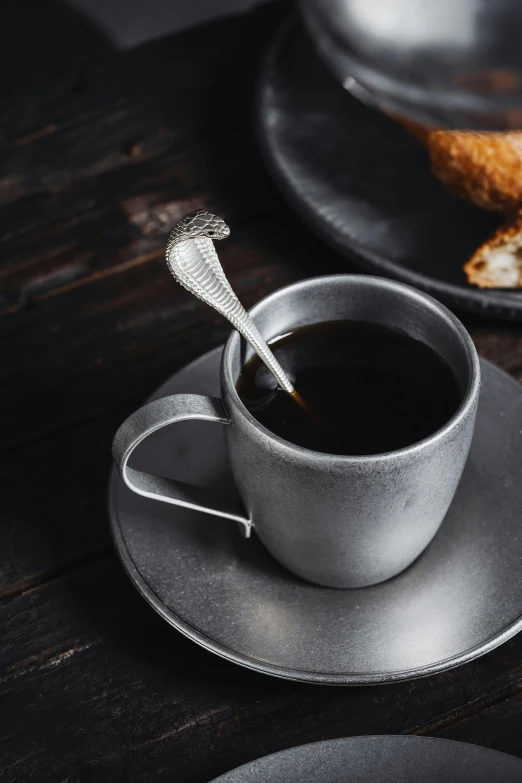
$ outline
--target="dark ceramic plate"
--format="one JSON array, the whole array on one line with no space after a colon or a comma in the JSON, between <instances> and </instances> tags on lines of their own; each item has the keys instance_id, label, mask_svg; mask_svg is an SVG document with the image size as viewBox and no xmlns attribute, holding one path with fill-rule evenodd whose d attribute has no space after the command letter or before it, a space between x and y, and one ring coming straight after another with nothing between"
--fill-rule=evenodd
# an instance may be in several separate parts
<instances>
[{"instance_id":1,"label":"dark ceramic plate","mask_svg":"<svg viewBox=\"0 0 522 783\"><path fill-rule=\"evenodd\" d=\"M259 138L271 172L294 208L314 231L342 254L358 262L367 270L398 279L429 292L451 307L514 320L522 320L522 290L480 290L467 283L461 266L498 224L498 219L448 195L431 173L425 152L400 126L381 113L365 106L347 93L321 63L302 27L293 22L285 24L274 40L262 70L258 101Z\"/></svg>"},{"instance_id":2,"label":"dark ceramic plate","mask_svg":"<svg viewBox=\"0 0 522 783\"><path fill-rule=\"evenodd\" d=\"M488 362L481 361L482 385L475 433L465 471L450 510L434 540L412 566L395 578L367 589L339 590L317 587L295 577L273 560L255 536L243 540L234 523L134 495L113 472L110 494L111 523L117 549L131 580L159 614L184 634L207 649L244 666L284 678L334 684L360 684L410 679L444 670L482 655L514 635L522 627L522 530L520 522L522 503L522 387ZM235 493L226 455L224 427L206 422L183 422L156 432L137 447L135 468ZM219 396L219 366L221 349L217 349L180 371L155 392L154 397L190 392Z\"/></svg>"},{"instance_id":3,"label":"dark ceramic plate","mask_svg":"<svg viewBox=\"0 0 522 783\"><path fill-rule=\"evenodd\" d=\"M522 760L503 753L469 744L436 738L409 736L362 736L315 743L293 748L262 758L238 768L216 779L214 783L321 783L517 783L522 779Z\"/></svg>"}]
</instances>

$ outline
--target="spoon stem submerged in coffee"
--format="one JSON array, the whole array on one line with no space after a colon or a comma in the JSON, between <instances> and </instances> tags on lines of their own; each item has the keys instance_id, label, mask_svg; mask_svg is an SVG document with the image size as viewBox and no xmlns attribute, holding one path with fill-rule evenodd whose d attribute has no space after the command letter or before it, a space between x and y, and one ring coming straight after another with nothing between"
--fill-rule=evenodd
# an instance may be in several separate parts
<instances>
[{"instance_id":1,"label":"spoon stem submerged in coffee","mask_svg":"<svg viewBox=\"0 0 522 783\"><path fill-rule=\"evenodd\" d=\"M237 390L242 401L256 419L271 432L292 443L316 451L334 454L358 456L385 453L411 445L424 439L442 427L458 409L463 393L453 372L442 358L428 346L400 331L364 322L347 320L328 322L301 327L269 343L274 355L314 413L310 417L277 387L273 378L256 355L243 368L237 384Z\"/></svg>"}]
</instances>

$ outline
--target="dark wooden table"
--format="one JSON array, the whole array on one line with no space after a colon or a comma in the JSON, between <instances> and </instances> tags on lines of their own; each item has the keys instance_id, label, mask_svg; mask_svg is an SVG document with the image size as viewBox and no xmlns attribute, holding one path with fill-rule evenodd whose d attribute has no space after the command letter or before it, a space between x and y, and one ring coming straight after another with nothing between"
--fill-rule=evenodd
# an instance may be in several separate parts
<instances>
[{"instance_id":1,"label":"dark wooden table","mask_svg":"<svg viewBox=\"0 0 522 783\"><path fill-rule=\"evenodd\" d=\"M264 171L251 130L251 100L259 58L287 8L276 4L245 16L207 26L16 91L2 99L0 361L3 403L0 481L1 770L9 781L160 781L201 783L254 757L313 740L371 733L416 733L470 741L522 756L522 635L474 663L428 679L382 687L334 688L295 684L252 673L200 649L160 620L128 582L111 545L107 519L106 494L111 439L119 423L169 374L225 339L228 329L219 317L171 282L163 258L166 235L183 213L202 205L224 216L233 228L232 236L220 249L226 271L245 306L285 284L314 274L350 269L347 264L318 242L288 210ZM522 380L522 326L466 319L480 353Z\"/></svg>"}]
</instances>

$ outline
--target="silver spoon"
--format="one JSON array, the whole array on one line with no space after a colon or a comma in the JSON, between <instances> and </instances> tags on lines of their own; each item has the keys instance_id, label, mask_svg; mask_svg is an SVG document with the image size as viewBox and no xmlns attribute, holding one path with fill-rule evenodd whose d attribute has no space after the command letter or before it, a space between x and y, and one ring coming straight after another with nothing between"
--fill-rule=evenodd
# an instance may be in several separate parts
<instances>
[{"instance_id":1,"label":"silver spoon","mask_svg":"<svg viewBox=\"0 0 522 783\"><path fill-rule=\"evenodd\" d=\"M186 215L171 232L166 249L167 264L173 276L183 287L223 315L248 342L276 379L279 386L296 400L310 415L315 416L296 390L252 320L237 298L222 268L213 243L213 239L223 239L229 237L230 229L222 218L201 209Z\"/></svg>"}]
</instances>

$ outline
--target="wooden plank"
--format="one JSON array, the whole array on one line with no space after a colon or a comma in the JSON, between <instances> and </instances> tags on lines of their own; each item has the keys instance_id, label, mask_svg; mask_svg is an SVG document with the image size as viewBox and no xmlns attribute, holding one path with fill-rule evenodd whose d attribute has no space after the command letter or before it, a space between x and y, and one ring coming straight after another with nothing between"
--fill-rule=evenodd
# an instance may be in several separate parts
<instances>
[{"instance_id":1,"label":"wooden plank","mask_svg":"<svg viewBox=\"0 0 522 783\"><path fill-rule=\"evenodd\" d=\"M34 588L67 572L78 564L113 551L107 524L107 485L110 462L110 446L114 431L125 416L123 411L66 429L55 436L38 440L29 447L14 450L0 457L0 495L2 499L0 534L0 550L3 554L0 569L0 600Z\"/></svg>"},{"instance_id":2,"label":"wooden plank","mask_svg":"<svg viewBox=\"0 0 522 783\"><path fill-rule=\"evenodd\" d=\"M5 204L34 192L66 188L74 182L137 163L162 153L178 142L188 149L196 137L208 135L208 110L212 110L234 95L231 85L242 78L259 56L280 20L288 13L288 5L276 3L249 14L235 16L151 43L93 64L70 69L59 78L34 83L0 98L0 142L4 152L0 180L0 193Z\"/></svg>"},{"instance_id":3,"label":"wooden plank","mask_svg":"<svg viewBox=\"0 0 522 783\"><path fill-rule=\"evenodd\" d=\"M507 698L502 698L470 715L465 716L459 721L440 732L440 736L459 741L468 742L493 748L497 750L518 756L522 756L522 695L520 682L513 688L514 694Z\"/></svg>"},{"instance_id":4,"label":"wooden plank","mask_svg":"<svg viewBox=\"0 0 522 783\"><path fill-rule=\"evenodd\" d=\"M245 670L202 650L161 621L132 588L113 556L0 604L0 627L7 630L0 660L0 691L3 713L10 716L0 731L0 753L12 781L90 780L89 775L121 775L123 780L175 780L180 783L206 781L218 773L263 754L308 741L367 733L407 733L451 735L472 714L485 713L505 698L516 694L522 680L522 636L481 659L440 676L382 687L340 688L311 686L279 680ZM491 720L484 744L503 744L508 727ZM510 745L511 751L522 755L522 750Z\"/></svg>"},{"instance_id":5,"label":"wooden plank","mask_svg":"<svg viewBox=\"0 0 522 783\"><path fill-rule=\"evenodd\" d=\"M15 93L1 101L3 151L0 184L6 196L0 214L0 250L2 257L0 310L9 313L81 281L89 282L112 267L117 271L163 248L168 231L186 210L217 201L225 216L232 201L240 222L243 215L268 211L272 186L255 159L257 155L251 132L251 99L259 57L282 14L282 9L268 7L256 19L239 18L150 45L84 70L82 78L89 87L70 94L78 76L70 75ZM238 188L244 190L240 199L235 198Z\"/></svg>"},{"instance_id":6,"label":"wooden plank","mask_svg":"<svg viewBox=\"0 0 522 783\"><path fill-rule=\"evenodd\" d=\"M127 166L77 182L57 191L51 188L15 201L0 210L2 268L0 275L2 298L0 314L6 315L55 295L67 293L71 285L88 285L104 275L121 273L155 251L160 257L169 231L184 213L203 204L210 208L218 209L236 225L243 224L246 219L273 212L274 191L259 162L251 133L248 107L239 101L231 116L233 131L220 140L217 129L212 143L221 145L211 174L205 175L203 164L210 151L210 143L192 140L189 148L174 148L154 159L137 161L132 168ZM250 180L245 176L244 187L251 189L248 198L235 199L231 192L236 175L226 160L238 161L249 172ZM222 184L212 186L213 179Z\"/></svg>"},{"instance_id":7,"label":"wooden plank","mask_svg":"<svg viewBox=\"0 0 522 783\"><path fill-rule=\"evenodd\" d=\"M472 321L472 319L462 318L469 330L479 354L510 374L522 383L522 327L506 326L494 322L489 323Z\"/></svg>"}]
</instances>

